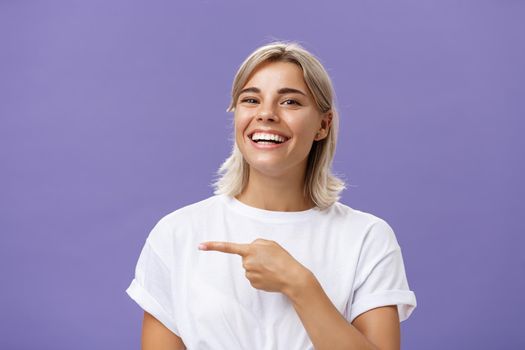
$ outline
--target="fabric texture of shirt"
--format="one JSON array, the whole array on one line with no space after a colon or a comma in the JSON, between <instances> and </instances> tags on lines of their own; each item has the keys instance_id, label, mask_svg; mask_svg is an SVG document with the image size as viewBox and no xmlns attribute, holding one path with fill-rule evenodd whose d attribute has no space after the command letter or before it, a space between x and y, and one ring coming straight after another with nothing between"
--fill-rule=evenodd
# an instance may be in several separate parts
<instances>
[{"instance_id":1,"label":"fabric texture of shirt","mask_svg":"<svg viewBox=\"0 0 525 350\"><path fill-rule=\"evenodd\" d=\"M316 208L297 212L269 211L249 206L230 196L216 195L204 200L179 209L161 218L149 234L140 254L135 270L135 275L126 292L143 309L152 315L182 339L188 349L228 349L276 349L297 350L314 349L307 333L289 299L283 294L255 289L246 278L241 256L213 251L201 251L197 249L199 243L207 241L225 241L239 243L249 243L258 238L275 241L313 273L332 302L342 315L351 322L359 315L373 308L396 304L400 321L406 321L416 306L416 297L408 285L401 250L393 230L386 221L371 214L357 210L338 202L324 210Z\"/></svg>"}]
</instances>

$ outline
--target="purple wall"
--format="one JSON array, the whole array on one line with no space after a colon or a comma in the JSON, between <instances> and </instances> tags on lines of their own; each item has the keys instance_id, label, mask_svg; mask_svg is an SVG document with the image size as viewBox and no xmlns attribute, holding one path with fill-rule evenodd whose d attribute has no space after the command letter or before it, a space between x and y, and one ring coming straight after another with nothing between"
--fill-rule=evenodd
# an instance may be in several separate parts
<instances>
[{"instance_id":1,"label":"purple wall","mask_svg":"<svg viewBox=\"0 0 525 350\"><path fill-rule=\"evenodd\" d=\"M523 214L524 178L524 1L370 1L308 6L304 2L208 1L6 1L0 1L0 212L2 243L0 247L1 349L139 349L142 311L124 292L131 280L138 255L150 228L166 213L209 196L214 173L230 151L231 115L226 112L231 82L237 66L254 49L272 39L298 40L320 57L334 79L341 116L340 140L334 168L352 185L344 194L343 203L385 218L393 226L403 250L409 284L419 300L417 309L402 326L403 349L524 349L525 231L518 219Z\"/></svg>"}]
</instances>

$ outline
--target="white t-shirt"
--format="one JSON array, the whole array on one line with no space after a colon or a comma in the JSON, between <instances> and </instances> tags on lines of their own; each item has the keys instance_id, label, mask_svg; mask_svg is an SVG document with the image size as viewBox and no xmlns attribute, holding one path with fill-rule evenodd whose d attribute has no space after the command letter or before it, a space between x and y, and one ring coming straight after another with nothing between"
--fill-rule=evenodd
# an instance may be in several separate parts
<instances>
[{"instance_id":1,"label":"white t-shirt","mask_svg":"<svg viewBox=\"0 0 525 350\"><path fill-rule=\"evenodd\" d=\"M400 321L406 320L417 305L415 295L408 286L400 247L392 229L385 221L371 214L356 210L338 202L323 211L316 208L298 212L281 212L264 210L249 206L230 196L217 195L167 214L157 223L148 236L137 263L134 278L126 291L130 297L182 339L188 349L265 349L305 350L314 348L307 333L290 301L282 294L255 289L246 278L241 256L212 251L201 251L196 248L203 241L226 241L238 243L249 243L258 238L276 241L298 261L313 273L334 305L349 322L363 312L377 307L397 304Z\"/></svg>"}]
</instances>

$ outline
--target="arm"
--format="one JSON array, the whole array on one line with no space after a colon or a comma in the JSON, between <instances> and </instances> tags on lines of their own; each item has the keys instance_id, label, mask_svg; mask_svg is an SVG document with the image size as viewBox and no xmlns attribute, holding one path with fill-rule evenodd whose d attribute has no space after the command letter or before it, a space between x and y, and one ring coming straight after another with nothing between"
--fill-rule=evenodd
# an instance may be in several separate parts
<instances>
[{"instance_id":1,"label":"arm","mask_svg":"<svg viewBox=\"0 0 525 350\"><path fill-rule=\"evenodd\" d=\"M276 242L262 239L258 239L250 244L241 244L229 242L204 242L198 248L202 250L213 250L241 255L243 259L243 267L246 271L246 276L251 285L255 288L271 292L281 292L290 299L314 346L318 350L336 350L340 349L351 350L396 350L400 349L399 340L399 320L396 306L379 307L364 313L355 318L353 325L348 322L332 303L311 271L298 262Z\"/></svg>"},{"instance_id":2,"label":"arm","mask_svg":"<svg viewBox=\"0 0 525 350\"><path fill-rule=\"evenodd\" d=\"M152 315L145 311L144 315L142 331L142 350L185 350L186 348L181 338L176 335L167 328Z\"/></svg>"},{"instance_id":3,"label":"arm","mask_svg":"<svg viewBox=\"0 0 525 350\"><path fill-rule=\"evenodd\" d=\"M306 270L302 274L300 282L289 289L285 293L291 301L316 350L328 349L333 350L339 349L380 350L400 350L400 330L398 313L396 305L376 308L362 314L355 318L351 325L336 308L328 297L315 277L310 271Z\"/></svg>"}]
</instances>

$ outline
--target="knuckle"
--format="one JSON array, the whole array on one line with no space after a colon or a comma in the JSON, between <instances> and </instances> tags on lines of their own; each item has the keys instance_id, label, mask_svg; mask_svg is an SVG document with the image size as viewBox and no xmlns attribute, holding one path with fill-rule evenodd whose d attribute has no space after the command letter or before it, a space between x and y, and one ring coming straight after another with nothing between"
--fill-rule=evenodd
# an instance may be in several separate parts
<instances>
[{"instance_id":1,"label":"knuckle","mask_svg":"<svg viewBox=\"0 0 525 350\"><path fill-rule=\"evenodd\" d=\"M252 259L245 258L247 259L243 259L243 263L242 264L245 269L248 270L252 267L253 267L253 261L250 260Z\"/></svg>"}]
</instances>

